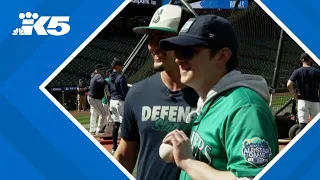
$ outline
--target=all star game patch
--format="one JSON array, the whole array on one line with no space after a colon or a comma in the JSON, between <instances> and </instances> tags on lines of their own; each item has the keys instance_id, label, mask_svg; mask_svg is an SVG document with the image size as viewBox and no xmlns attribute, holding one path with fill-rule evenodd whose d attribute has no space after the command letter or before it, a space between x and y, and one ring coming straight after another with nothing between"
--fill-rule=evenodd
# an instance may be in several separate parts
<instances>
[{"instance_id":1,"label":"all star game patch","mask_svg":"<svg viewBox=\"0 0 320 180\"><path fill-rule=\"evenodd\" d=\"M249 163L256 166L262 166L270 162L270 157L272 154L271 149L268 142L263 139L256 137L253 138L249 139L245 139L243 142L243 146L242 153L244 157L245 160Z\"/></svg>"}]
</instances>

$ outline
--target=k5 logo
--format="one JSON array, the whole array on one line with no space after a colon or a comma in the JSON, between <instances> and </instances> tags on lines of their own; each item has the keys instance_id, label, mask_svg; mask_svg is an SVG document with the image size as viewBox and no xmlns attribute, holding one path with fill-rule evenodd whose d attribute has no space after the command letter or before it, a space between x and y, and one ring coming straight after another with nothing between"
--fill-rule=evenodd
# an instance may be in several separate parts
<instances>
[{"instance_id":1,"label":"k5 logo","mask_svg":"<svg viewBox=\"0 0 320 180\"><path fill-rule=\"evenodd\" d=\"M61 36L67 34L70 30L70 26L66 23L69 22L69 16L40 16L36 13L32 13L29 12L25 13L20 13L18 17L22 20L22 24L21 28L17 28L13 31L12 35L32 35L33 31L34 29L36 33L38 35L46 35ZM49 22L46 28L43 26L48 22L49 20Z\"/></svg>"}]
</instances>

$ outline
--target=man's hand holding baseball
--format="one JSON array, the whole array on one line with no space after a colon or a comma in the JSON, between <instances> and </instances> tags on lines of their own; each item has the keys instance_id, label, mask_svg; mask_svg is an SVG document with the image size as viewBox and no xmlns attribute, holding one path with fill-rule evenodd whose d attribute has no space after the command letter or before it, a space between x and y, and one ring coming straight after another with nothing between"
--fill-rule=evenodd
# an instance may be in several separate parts
<instances>
[{"instance_id":1,"label":"man's hand holding baseball","mask_svg":"<svg viewBox=\"0 0 320 180\"><path fill-rule=\"evenodd\" d=\"M227 171L219 171L213 168L207 164L203 162L196 160L195 159L192 154L192 148L190 140L186 135L185 133L177 129L173 131L167 134L168 135L164 138L163 143L170 144L173 146L173 157L175 162L177 166L186 172L192 179L197 180L208 180L206 179L218 180L222 179L227 180L235 180L237 179L235 175L231 172Z\"/></svg>"},{"instance_id":2,"label":"man's hand holding baseball","mask_svg":"<svg viewBox=\"0 0 320 180\"><path fill-rule=\"evenodd\" d=\"M194 159L192 153L191 143L189 138L188 138L184 132L176 129L177 130L175 130L171 132L164 138L163 143L169 144L173 146L173 157L176 164L179 168L183 169L187 167L186 165L187 165L188 160L190 160Z\"/></svg>"}]
</instances>

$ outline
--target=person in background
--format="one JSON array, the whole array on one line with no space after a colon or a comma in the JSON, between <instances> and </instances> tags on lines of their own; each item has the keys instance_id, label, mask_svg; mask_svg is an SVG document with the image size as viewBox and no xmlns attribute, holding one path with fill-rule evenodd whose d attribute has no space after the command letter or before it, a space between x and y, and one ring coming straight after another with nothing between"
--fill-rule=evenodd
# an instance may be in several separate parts
<instances>
[{"instance_id":1,"label":"person in background","mask_svg":"<svg viewBox=\"0 0 320 180\"><path fill-rule=\"evenodd\" d=\"M119 130L122 122L124 110L124 103L128 90L127 78L122 74L123 63L120 59L114 58L114 60L111 65L113 70L113 72L111 72L108 87L110 94L111 98L110 103L110 111L112 112L112 116L111 116L114 121L113 126L113 134L112 132L113 143L112 154L117 149L118 145L118 140Z\"/></svg>"},{"instance_id":2,"label":"person in background","mask_svg":"<svg viewBox=\"0 0 320 180\"><path fill-rule=\"evenodd\" d=\"M291 76L287 83L287 87L292 94L295 100L297 100L297 113L299 124L299 132L307 125L309 115L312 120L320 111L319 87L320 79L320 70L316 68L311 66L313 61L311 57L307 53L303 53L300 58L302 66L294 71Z\"/></svg>"},{"instance_id":3,"label":"person in background","mask_svg":"<svg viewBox=\"0 0 320 180\"><path fill-rule=\"evenodd\" d=\"M86 92L87 90L86 85L85 85L83 80L81 79L79 79L79 83L77 87L77 96L78 108L78 112L82 111L81 110L81 106L83 111L86 111Z\"/></svg>"},{"instance_id":4,"label":"person in background","mask_svg":"<svg viewBox=\"0 0 320 180\"><path fill-rule=\"evenodd\" d=\"M106 123L107 117L106 111L104 109L102 103L102 99L104 98L105 94L105 88L107 84L107 82L105 79L105 68L102 64L97 64L95 67L95 71L92 73L90 83L90 89L88 95L88 102L90 105L91 116L90 119L90 133L101 134L105 133L104 132L104 128ZM97 124L95 116L95 111L97 112L99 116L98 125Z\"/></svg>"},{"instance_id":5,"label":"person in background","mask_svg":"<svg viewBox=\"0 0 320 180\"><path fill-rule=\"evenodd\" d=\"M113 122L114 124L112 117L111 119L110 104L110 93L107 87L109 86L106 86L105 91L105 95L103 99L102 98L102 102L104 109L105 110L107 115L106 126L104 129L105 129L105 133L104 138L107 134L111 134L112 132L113 126ZM109 75L111 74L112 70L113 69L110 69L106 71L106 78L105 80L109 83L110 80Z\"/></svg>"}]
</instances>

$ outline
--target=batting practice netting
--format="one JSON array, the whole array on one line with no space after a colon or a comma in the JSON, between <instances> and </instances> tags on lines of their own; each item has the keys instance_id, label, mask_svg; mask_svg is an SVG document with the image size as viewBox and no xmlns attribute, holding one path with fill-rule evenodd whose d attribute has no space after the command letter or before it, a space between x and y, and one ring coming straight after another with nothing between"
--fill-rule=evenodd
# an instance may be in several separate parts
<instances>
[{"instance_id":1,"label":"batting practice netting","mask_svg":"<svg viewBox=\"0 0 320 180\"><path fill-rule=\"evenodd\" d=\"M229 19L234 26L239 37L240 47L239 53L240 59L240 64L239 69L244 73L254 74L263 76L266 80L269 86L271 87L276 59L281 28L254 2L249 4L249 9L238 9L234 10L230 9L196 9L196 11L199 15L206 14L214 14ZM286 103L291 97L287 90L286 85L287 81L291 74L298 66L300 56L303 51L288 35L284 33L283 49L282 51L279 75L276 84L276 92L280 89L280 93L277 92L273 98L272 107L273 112L277 111L280 107ZM145 57L138 56L133 59L126 72L129 78L129 83L133 84L150 76L155 73L152 69L152 58L148 52L146 44L144 44L138 54L143 54ZM290 111L290 107L289 107L282 112Z\"/></svg>"},{"instance_id":2,"label":"batting practice netting","mask_svg":"<svg viewBox=\"0 0 320 180\"><path fill-rule=\"evenodd\" d=\"M269 86L277 89L272 99L271 107L274 113L283 106L291 97L286 87L286 83L291 74L299 65L299 57L303 51L285 32L283 38L283 47L282 52L279 57L280 63L279 72L277 78L273 78L281 29L255 2L250 2L247 9L198 9L194 10L200 15L205 14L215 14L223 17L229 19L234 26L239 37L240 47L239 55L240 57L240 64L239 69L244 73L254 74L263 76L267 81ZM75 108L77 102L75 87L78 83L78 79L81 78L88 84L90 80L90 75L93 71L95 64L102 63L109 69L114 56L125 61L125 75L127 75L129 84L133 84L150 76L155 73L152 68L153 62L151 55L148 51L146 42L142 41L142 36L132 33L132 27L139 25L148 25L154 10L150 9L147 16L143 17L139 16L133 17L127 14L113 20L110 25L82 50L80 54L51 82L47 88L59 101L70 109ZM132 12L132 7L127 7L127 13ZM284 110L282 114L291 110L289 107Z\"/></svg>"}]
</instances>

